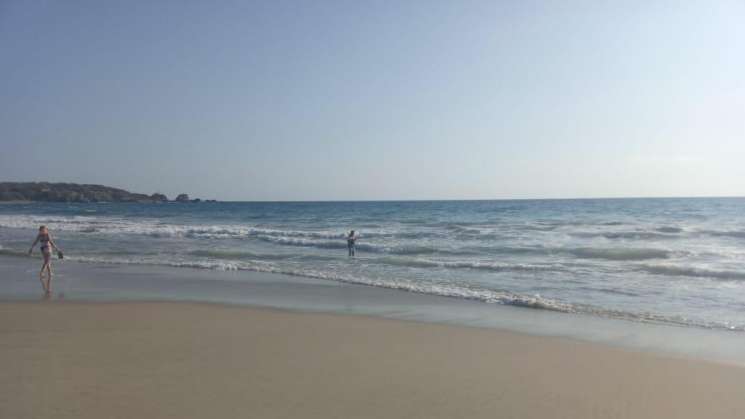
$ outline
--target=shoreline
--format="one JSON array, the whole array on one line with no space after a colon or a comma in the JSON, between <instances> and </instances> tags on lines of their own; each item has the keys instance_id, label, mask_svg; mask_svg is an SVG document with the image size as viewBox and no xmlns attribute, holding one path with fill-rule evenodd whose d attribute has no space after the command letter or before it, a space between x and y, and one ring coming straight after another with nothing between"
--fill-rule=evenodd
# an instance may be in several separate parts
<instances>
[{"instance_id":1,"label":"shoreline","mask_svg":"<svg viewBox=\"0 0 745 419\"><path fill-rule=\"evenodd\" d=\"M745 366L745 356L741 349L745 343L745 333L655 324L495 304L332 281L248 271L219 271L184 268L177 269L145 265L118 265L64 261L55 264L54 299L61 293L67 303L90 302L126 303L131 302L178 302L214 304L239 307L270 308L302 313L307 312L376 317L420 322L426 324L446 324L521 333L533 336L555 337L693 360L705 360ZM0 256L0 302L39 301L42 297L36 277L36 263L25 257Z\"/></svg>"},{"instance_id":2,"label":"shoreline","mask_svg":"<svg viewBox=\"0 0 745 419\"><path fill-rule=\"evenodd\" d=\"M660 418L736 417L745 414L745 403L739 390L745 386L745 368L706 361L677 358L555 337L534 336L499 330L335 314L291 312L275 309L199 303L152 302L84 303L66 302L0 302L0 357L5 378L0 379L0 415L4 417L196 417L294 417L421 418L485 417Z\"/></svg>"}]
</instances>

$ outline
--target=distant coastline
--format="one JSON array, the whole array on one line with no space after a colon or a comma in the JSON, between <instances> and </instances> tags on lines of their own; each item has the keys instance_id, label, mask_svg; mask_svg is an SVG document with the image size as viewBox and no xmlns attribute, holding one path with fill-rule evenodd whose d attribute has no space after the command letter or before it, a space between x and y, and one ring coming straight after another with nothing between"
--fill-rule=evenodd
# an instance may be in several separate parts
<instances>
[{"instance_id":1,"label":"distant coastline","mask_svg":"<svg viewBox=\"0 0 745 419\"><path fill-rule=\"evenodd\" d=\"M216 202L212 200L191 199L187 194L180 194L171 202L166 195L157 192L150 195L130 192L122 189L93 184L58 183L42 182L0 182L0 203L60 202L81 203L111 202L124 203L155 203L176 202L183 203Z\"/></svg>"}]
</instances>

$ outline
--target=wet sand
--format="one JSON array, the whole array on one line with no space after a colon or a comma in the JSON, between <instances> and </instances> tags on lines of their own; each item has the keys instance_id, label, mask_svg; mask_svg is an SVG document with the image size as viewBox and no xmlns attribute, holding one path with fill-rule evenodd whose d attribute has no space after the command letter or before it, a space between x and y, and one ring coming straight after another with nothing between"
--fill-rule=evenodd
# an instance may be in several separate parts
<instances>
[{"instance_id":1,"label":"wet sand","mask_svg":"<svg viewBox=\"0 0 745 419\"><path fill-rule=\"evenodd\" d=\"M477 418L722 418L745 417L745 368L723 364L632 351L560 338L531 336L511 332L344 315L316 314L205 304L177 303L45 303L0 303L0 417L6 418L223 418L246 417L269 418Z\"/></svg>"}]
</instances>

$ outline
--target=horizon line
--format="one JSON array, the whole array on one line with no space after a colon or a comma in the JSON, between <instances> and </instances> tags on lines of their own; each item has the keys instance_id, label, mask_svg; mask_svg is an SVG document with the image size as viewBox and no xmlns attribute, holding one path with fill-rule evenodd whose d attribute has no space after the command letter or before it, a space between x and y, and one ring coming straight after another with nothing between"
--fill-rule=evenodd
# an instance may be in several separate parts
<instances>
[{"instance_id":1,"label":"horizon line","mask_svg":"<svg viewBox=\"0 0 745 419\"><path fill-rule=\"evenodd\" d=\"M417 198L413 199L336 199L302 200L283 199L275 200L235 200L231 199L223 200L217 199L218 202L227 203L342 203L365 202L478 202L501 201L551 201L574 200L621 200L644 199L744 199L745 195L702 195L698 196L653 196L587 197L553 198L451 198L421 199Z\"/></svg>"}]
</instances>

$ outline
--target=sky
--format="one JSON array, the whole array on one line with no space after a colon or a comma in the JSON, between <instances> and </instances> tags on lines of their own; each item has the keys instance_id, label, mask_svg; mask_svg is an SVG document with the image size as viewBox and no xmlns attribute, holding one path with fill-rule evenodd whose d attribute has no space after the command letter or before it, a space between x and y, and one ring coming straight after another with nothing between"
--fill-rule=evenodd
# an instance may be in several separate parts
<instances>
[{"instance_id":1,"label":"sky","mask_svg":"<svg viewBox=\"0 0 745 419\"><path fill-rule=\"evenodd\" d=\"M86 1L0 0L0 181L60 181L104 184L144 193L159 192L225 200L477 199L745 195L745 1L726 1L418 1Z\"/></svg>"}]
</instances>

